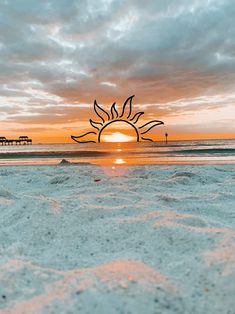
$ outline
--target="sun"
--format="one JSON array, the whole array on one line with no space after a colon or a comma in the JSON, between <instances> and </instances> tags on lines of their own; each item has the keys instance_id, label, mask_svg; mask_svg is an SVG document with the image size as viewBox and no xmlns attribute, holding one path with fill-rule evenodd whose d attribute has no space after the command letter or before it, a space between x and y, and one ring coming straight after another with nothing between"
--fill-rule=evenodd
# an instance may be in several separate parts
<instances>
[{"instance_id":1,"label":"sun","mask_svg":"<svg viewBox=\"0 0 235 314\"><path fill-rule=\"evenodd\" d=\"M98 105L96 99L94 102L94 110L96 114L100 121L94 121L90 118L89 122L94 131L90 131L79 136L70 136L73 140L79 143L121 142L126 142L133 141L137 142L142 141L154 141L150 138L147 138L146 135L151 129L159 125L165 124L163 121L157 120L152 120L138 127L138 122L140 117L144 115L144 112L138 112L134 114L132 112L132 102L134 95L127 98L123 105L121 114L119 114L116 108L116 102L112 105L109 113ZM127 135L122 133L122 129L118 130L118 126L122 125L125 124L130 130L131 135ZM105 134L114 124L118 131L111 134Z\"/></svg>"},{"instance_id":2,"label":"sun","mask_svg":"<svg viewBox=\"0 0 235 314\"><path fill-rule=\"evenodd\" d=\"M114 132L111 134L105 134L101 136L101 141L105 142L109 142L113 143L117 142L121 143L122 142L134 142L136 140L134 136L127 135L120 132Z\"/></svg>"}]
</instances>

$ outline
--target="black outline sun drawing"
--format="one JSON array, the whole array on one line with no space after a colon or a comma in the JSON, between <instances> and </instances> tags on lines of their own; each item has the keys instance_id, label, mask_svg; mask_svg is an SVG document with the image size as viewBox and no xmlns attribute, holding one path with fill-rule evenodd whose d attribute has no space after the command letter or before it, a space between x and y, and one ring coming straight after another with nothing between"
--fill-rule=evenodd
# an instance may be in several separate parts
<instances>
[{"instance_id":1,"label":"black outline sun drawing","mask_svg":"<svg viewBox=\"0 0 235 314\"><path fill-rule=\"evenodd\" d=\"M116 102L111 107L110 113L105 110L98 105L96 99L94 102L94 110L97 116L101 120L98 122L91 119L89 120L90 124L96 131L91 131L83 134L79 136L70 136L73 140L79 143L100 143L102 138L102 134L104 130L112 124L119 122L127 123L129 125L135 130L136 138L136 142L145 141L154 141L150 138L145 138L146 134L153 128L159 125L165 124L163 121L157 120L152 120L140 126L137 124L140 117L144 115L143 111L132 114L132 102L134 95L127 98L123 105L121 114L119 114L116 108ZM89 140L89 136L96 135L97 140Z\"/></svg>"}]
</instances>

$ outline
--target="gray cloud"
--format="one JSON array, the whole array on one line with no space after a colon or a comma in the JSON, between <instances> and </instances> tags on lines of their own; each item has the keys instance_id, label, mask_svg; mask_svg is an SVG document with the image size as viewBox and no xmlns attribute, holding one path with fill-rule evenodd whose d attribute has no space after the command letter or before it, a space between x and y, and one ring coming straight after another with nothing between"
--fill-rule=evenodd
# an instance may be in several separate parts
<instances>
[{"instance_id":1,"label":"gray cloud","mask_svg":"<svg viewBox=\"0 0 235 314\"><path fill-rule=\"evenodd\" d=\"M148 114L160 113L164 115L195 111L207 108L215 109L225 106L226 102L213 103L215 95L225 95L225 102L233 91L235 83L235 23L235 8L232 0L179 0L175 1L165 0L154 1L130 0L126 1L112 0L87 1L83 0L48 0L42 1L22 0L2 0L0 4L0 83L6 87L0 89L1 103L8 120L23 123L36 123L49 120L51 115L54 123L70 122L76 120L73 116L79 106L85 103L92 104L94 97L104 104L110 104L114 101L123 101L125 97L136 93L138 105L152 104L148 108ZM187 98L187 104L179 109L174 103ZM82 108L80 117L83 121L87 114L87 109ZM205 103L198 102L194 103L194 98L205 97ZM77 108L62 106L63 104L76 104ZM211 104L207 103L211 98Z\"/></svg>"}]
</instances>

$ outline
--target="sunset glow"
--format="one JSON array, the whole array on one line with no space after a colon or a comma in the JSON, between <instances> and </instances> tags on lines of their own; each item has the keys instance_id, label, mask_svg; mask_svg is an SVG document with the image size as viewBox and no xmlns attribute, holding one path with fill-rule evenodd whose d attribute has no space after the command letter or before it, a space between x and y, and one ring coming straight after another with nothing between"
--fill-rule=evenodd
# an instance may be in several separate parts
<instances>
[{"instance_id":1,"label":"sunset glow","mask_svg":"<svg viewBox=\"0 0 235 314\"><path fill-rule=\"evenodd\" d=\"M96 115L91 113L94 99L105 109L109 109L114 101L117 105L117 111L121 111L120 106L129 95L135 94L136 110L146 112L138 121L143 124L156 117L166 124L159 129L151 131L151 139L163 141L166 130L169 135L168 140L223 138L235 138L235 119L234 66L235 62L232 32L224 32L234 23L233 6L224 1L199 1L167 2L151 1L146 4L140 1L119 1L115 4L111 1L105 1L93 6L86 2L72 1L70 7L64 2L28 1L23 6L21 2L1 1L0 6L2 29L2 36L0 42L0 135L13 139L26 134L36 143L72 142L70 135L79 134L89 129L89 119ZM105 135L105 141L132 141L132 133L115 130L126 135L118 135L114 132ZM215 32L212 25L217 25L218 21L222 24Z\"/></svg>"}]
</instances>

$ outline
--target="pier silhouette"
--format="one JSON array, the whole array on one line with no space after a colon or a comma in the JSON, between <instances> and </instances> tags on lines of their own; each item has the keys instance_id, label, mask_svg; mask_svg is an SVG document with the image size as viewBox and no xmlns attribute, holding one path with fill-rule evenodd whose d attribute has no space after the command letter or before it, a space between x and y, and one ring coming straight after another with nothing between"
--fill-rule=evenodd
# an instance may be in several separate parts
<instances>
[{"instance_id":1,"label":"pier silhouette","mask_svg":"<svg viewBox=\"0 0 235 314\"><path fill-rule=\"evenodd\" d=\"M28 136L21 136L17 139L8 139L5 137L0 137L0 144L3 145L31 145L32 143L32 139L28 138Z\"/></svg>"}]
</instances>

